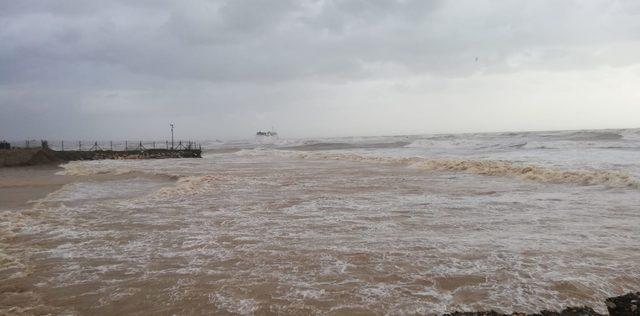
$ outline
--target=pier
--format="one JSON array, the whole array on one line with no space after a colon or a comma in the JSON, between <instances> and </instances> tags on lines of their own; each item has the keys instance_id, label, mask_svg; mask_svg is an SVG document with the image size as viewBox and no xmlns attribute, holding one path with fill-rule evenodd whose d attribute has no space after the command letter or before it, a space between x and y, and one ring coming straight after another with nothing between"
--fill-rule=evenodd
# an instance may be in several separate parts
<instances>
[{"instance_id":1,"label":"pier","mask_svg":"<svg viewBox=\"0 0 640 316\"><path fill-rule=\"evenodd\" d=\"M178 158L201 158L202 146L192 141L178 141L177 143L165 141L161 142L130 142L126 141L118 142L85 142L79 141L73 142L56 141L52 147L48 141L31 141L17 143L10 143L4 142L0 148L0 167L39 165L81 160L124 159L155 159Z\"/></svg>"}]
</instances>

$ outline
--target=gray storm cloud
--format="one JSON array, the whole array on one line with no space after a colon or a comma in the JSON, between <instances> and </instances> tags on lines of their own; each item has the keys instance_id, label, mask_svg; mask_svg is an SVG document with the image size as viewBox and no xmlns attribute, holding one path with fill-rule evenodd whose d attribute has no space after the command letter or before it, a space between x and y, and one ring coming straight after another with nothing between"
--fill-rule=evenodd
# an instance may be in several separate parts
<instances>
[{"instance_id":1,"label":"gray storm cloud","mask_svg":"<svg viewBox=\"0 0 640 316\"><path fill-rule=\"evenodd\" d=\"M195 138L249 138L256 129L275 126L288 137L503 130L510 129L555 129L640 126L639 96L635 89L640 83L640 4L636 1L327 1L269 1L249 0L227 1L8 1L0 1L0 138L46 137L51 138L163 138L169 121L175 121L184 136Z\"/></svg>"}]
</instances>

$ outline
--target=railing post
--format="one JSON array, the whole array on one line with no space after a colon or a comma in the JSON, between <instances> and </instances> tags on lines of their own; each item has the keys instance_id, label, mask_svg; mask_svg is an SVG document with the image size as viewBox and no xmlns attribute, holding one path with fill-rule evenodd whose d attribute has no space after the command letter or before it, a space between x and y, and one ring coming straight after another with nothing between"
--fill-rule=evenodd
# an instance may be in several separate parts
<instances>
[{"instance_id":1,"label":"railing post","mask_svg":"<svg viewBox=\"0 0 640 316\"><path fill-rule=\"evenodd\" d=\"M61 151L64 151L64 141L61 141Z\"/></svg>"}]
</instances>

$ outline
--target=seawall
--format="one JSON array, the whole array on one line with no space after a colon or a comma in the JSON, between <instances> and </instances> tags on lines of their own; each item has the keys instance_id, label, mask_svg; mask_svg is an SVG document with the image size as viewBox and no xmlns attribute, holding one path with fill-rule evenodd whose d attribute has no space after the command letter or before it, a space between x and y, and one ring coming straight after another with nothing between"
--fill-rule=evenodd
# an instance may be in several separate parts
<instances>
[{"instance_id":1,"label":"seawall","mask_svg":"<svg viewBox=\"0 0 640 316\"><path fill-rule=\"evenodd\" d=\"M152 159L175 158L201 158L201 149L160 149L139 150L117 151L105 150L93 151L56 151L46 148L29 149L27 148L17 148L15 149L6 149L0 150L0 167L25 166L59 163L68 161L83 160L118 159Z\"/></svg>"}]
</instances>

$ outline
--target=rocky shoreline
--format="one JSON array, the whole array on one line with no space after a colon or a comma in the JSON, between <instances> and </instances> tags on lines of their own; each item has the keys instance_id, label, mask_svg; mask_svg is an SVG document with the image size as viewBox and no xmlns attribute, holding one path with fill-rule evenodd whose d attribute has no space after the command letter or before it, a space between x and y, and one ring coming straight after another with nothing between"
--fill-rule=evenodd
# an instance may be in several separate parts
<instances>
[{"instance_id":1,"label":"rocky shoreline","mask_svg":"<svg viewBox=\"0 0 640 316\"><path fill-rule=\"evenodd\" d=\"M544 310L538 313L529 314L516 312L509 314L505 314L494 311L468 312L456 312L444 314L444 316L604 316L604 314L597 313L591 307L569 307L559 311L552 311ZM605 301L610 316L640 316L640 292L635 293L628 293L622 296L607 298Z\"/></svg>"}]
</instances>

